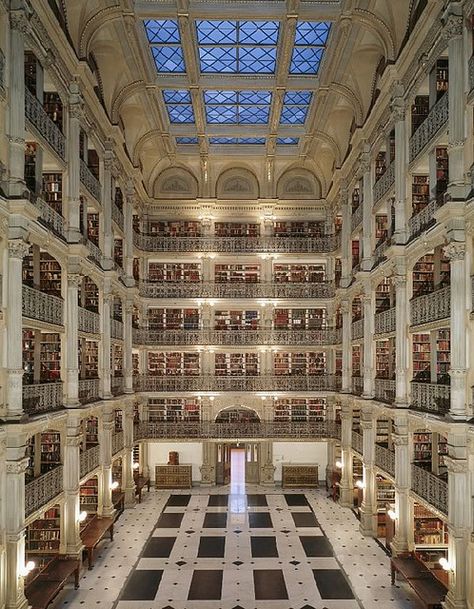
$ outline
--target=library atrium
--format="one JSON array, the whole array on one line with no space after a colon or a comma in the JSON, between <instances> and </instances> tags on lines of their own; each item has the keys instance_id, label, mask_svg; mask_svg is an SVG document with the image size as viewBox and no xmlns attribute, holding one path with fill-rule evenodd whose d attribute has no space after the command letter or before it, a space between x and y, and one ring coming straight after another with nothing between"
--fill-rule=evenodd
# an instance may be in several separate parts
<instances>
[{"instance_id":1,"label":"library atrium","mask_svg":"<svg viewBox=\"0 0 474 609\"><path fill-rule=\"evenodd\" d=\"M0 609L416 609L474 609L474 341L469 340L474 321L474 0L0 0Z\"/></svg>"}]
</instances>

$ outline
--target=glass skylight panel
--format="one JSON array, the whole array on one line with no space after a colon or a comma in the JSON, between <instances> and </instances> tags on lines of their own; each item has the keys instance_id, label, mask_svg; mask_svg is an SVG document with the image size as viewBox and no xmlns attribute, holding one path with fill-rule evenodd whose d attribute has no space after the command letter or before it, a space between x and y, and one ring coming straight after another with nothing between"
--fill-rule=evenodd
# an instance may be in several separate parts
<instances>
[{"instance_id":1,"label":"glass skylight panel","mask_svg":"<svg viewBox=\"0 0 474 609\"><path fill-rule=\"evenodd\" d=\"M321 61L323 57L329 35L331 24L328 22L314 22L302 21L297 24L295 40L290 67L290 74L306 74L313 75L318 73Z\"/></svg>"},{"instance_id":2,"label":"glass skylight panel","mask_svg":"<svg viewBox=\"0 0 474 609\"><path fill-rule=\"evenodd\" d=\"M312 93L307 91L287 91L284 97L283 106L280 121L281 124L304 124L307 116L312 97Z\"/></svg>"},{"instance_id":3,"label":"glass skylight panel","mask_svg":"<svg viewBox=\"0 0 474 609\"><path fill-rule=\"evenodd\" d=\"M163 97L168 113L169 119L171 123L194 123L194 114L189 91L185 90L163 90Z\"/></svg>"},{"instance_id":4,"label":"glass skylight panel","mask_svg":"<svg viewBox=\"0 0 474 609\"><path fill-rule=\"evenodd\" d=\"M267 142L265 138L255 137L244 138L225 137L209 137L209 144L229 144L252 145L263 145Z\"/></svg>"},{"instance_id":5,"label":"glass skylight panel","mask_svg":"<svg viewBox=\"0 0 474 609\"><path fill-rule=\"evenodd\" d=\"M267 124L269 119L270 107L272 96L271 91L226 91L210 90L204 92L204 100L206 111L206 119L209 124Z\"/></svg>"},{"instance_id":6,"label":"glass skylight panel","mask_svg":"<svg viewBox=\"0 0 474 609\"><path fill-rule=\"evenodd\" d=\"M197 137L179 136L181 137L176 137L176 143L179 144L185 145L198 144L198 139Z\"/></svg>"},{"instance_id":7,"label":"glass skylight panel","mask_svg":"<svg viewBox=\"0 0 474 609\"><path fill-rule=\"evenodd\" d=\"M297 145L299 142L299 138L287 137L281 137L276 140L277 145Z\"/></svg>"},{"instance_id":8,"label":"glass skylight panel","mask_svg":"<svg viewBox=\"0 0 474 609\"><path fill-rule=\"evenodd\" d=\"M271 74L275 72L277 51L277 46L280 24L275 21L196 20L196 28L201 72L206 73L263 74Z\"/></svg>"},{"instance_id":9,"label":"glass skylight panel","mask_svg":"<svg viewBox=\"0 0 474 609\"><path fill-rule=\"evenodd\" d=\"M185 66L178 24L176 20L164 19L166 20L145 20L144 23L148 41L150 44L152 53L157 71L161 73L185 73Z\"/></svg>"}]
</instances>

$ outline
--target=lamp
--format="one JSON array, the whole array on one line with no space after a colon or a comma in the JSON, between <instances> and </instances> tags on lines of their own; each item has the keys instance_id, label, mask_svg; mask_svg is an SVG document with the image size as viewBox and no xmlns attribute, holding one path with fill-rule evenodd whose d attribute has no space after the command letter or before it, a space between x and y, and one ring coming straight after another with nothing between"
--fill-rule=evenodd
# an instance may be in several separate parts
<instances>
[{"instance_id":1,"label":"lamp","mask_svg":"<svg viewBox=\"0 0 474 609\"><path fill-rule=\"evenodd\" d=\"M396 520L396 514L394 510L393 509L389 509L387 512L387 514L391 520Z\"/></svg>"},{"instance_id":2,"label":"lamp","mask_svg":"<svg viewBox=\"0 0 474 609\"><path fill-rule=\"evenodd\" d=\"M113 490L114 490L118 488L119 487L119 483L118 481L114 481L114 483L113 481L110 487L112 491Z\"/></svg>"},{"instance_id":3,"label":"lamp","mask_svg":"<svg viewBox=\"0 0 474 609\"><path fill-rule=\"evenodd\" d=\"M133 463L133 466L132 466L134 470L138 470L140 466L141 465L137 462Z\"/></svg>"},{"instance_id":4,"label":"lamp","mask_svg":"<svg viewBox=\"0 0 474 609\"><path fill-rule=\"evenodd\" d=\"M445 557L441 557L438 562L439 562L440 566L446 571L450 571L452 568L450 564L446 558Z\"/></svg>"},{"instance_id":5,"label":"lamp","mask_svg":"<svg viewBox=\"0 0 474 609\"><path fill-rule=\"evenodd\" d=\"M81 511L79 515L78 520L80 523L84 522L86 520L87 516L88 515L86 511Z\"/></svg>"},{"instance_id":6,"label":"lamp","mask_svg":"<svg viewBox=\"0 0 474 609\"><path fill-rule=\"evenodd\" d=\"M335 463L336 468L341 469L342 469L343 464L342 463L340 460L337 460Z\"/></svg>"},{"instance_id":7,"label":"lamp","mask_svg":"<svg viewBox=\"0 0 474 609\"><path fill-rule=\"evenodd\" d=\"M365 485L363 481L361 480L357 480L356 482L356 486L360 489L364 489L365 487Z\"/></svg>"},{"instance_id":8,"label":"lamp","mask_svg":"<svg viewBox=\"0 0 474 609\"><path fill-rule=\"evenodd\" d=\"M30 560L24 565L20 572L23 577L25 577L36 567L36 563L35 562Z\"/></svg>"}]
</instances>

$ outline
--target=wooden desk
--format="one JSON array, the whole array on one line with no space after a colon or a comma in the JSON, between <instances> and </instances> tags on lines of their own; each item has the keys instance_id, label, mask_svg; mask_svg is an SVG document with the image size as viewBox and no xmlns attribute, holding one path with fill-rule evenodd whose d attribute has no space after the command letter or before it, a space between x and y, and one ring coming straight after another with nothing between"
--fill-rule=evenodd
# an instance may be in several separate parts
<instances>
[{"instance_id":1,"label":"wooden desk","mask_svg":"<svg viewBox=\"0 0 474 609\"><path fill-rule=\"evenodd\" d=\"M142 491L146 486L149 493L150 489L150 478L148 475L147 477L143 476L135 476L134 479L136 487L135 489L135 493L138 497L138 502L141 503L142 497Z\"/></svg>"},{"instance_id":2,"label":"wooden desk","mask_svg":"<svg viewBox=\"0 0 474 609\"><path fill-rule=\"evenodd\" d=\"M413 555L391 558L391 578L392 586L395 582L395 576L398 571L406 580L409 585L414 591L423 605L427 609L440 609L447 592L446 588L421 561L417 560Z\"/></svg>"},{"instance_id":3,"label":"wooden desk","mask_svg":"<svg viewBox=\"0 0 474 609\"><path fill-rule=\"evenodd\" d=\"M79 582L80 564L79 560L64 558L58 556L48 564L44 570L40 572L36 578L26 587L25 592L28 602L32 609L46 609L62 589L67 582L70 576L74 574L74 581L75 589L79 588Z\"/></svg>"},{"instance_id":4,"label":"wooden desk","mask_svg":"<svg viewBox=\"0 0 474 609\"><path fill-rule=\"evenodd\" d=\"M88 570L92 569L93 566L94 550L98 544L104 537L107 532L109 533L111 542L113 539L113 532L114 518L110 517L98 518L100 517L94 517L81 533L81 539L87 551L88 559Z\"/></svg>"}]
</instances>

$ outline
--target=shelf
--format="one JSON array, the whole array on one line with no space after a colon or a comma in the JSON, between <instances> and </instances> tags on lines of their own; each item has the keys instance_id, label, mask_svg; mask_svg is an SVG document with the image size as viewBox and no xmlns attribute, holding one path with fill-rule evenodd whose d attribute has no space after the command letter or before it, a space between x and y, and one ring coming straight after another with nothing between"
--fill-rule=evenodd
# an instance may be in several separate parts
<instances>
[{"instance_id":1,"label":"shelf","mask_svg":"<svg viewBox=\"0 0 474 609\"><path fill-rule=\"evenodd\" d=\"M325 281L325 269L324 265L318 264L275 264L273 268L273 278L275 283L317 283Z\"/></svg>"},{"instance_id":2,"label":"shelf","mask_svg":"<svg viewBox=\"0 0 474 609\"><path fill-rule=\"evenodd\" d=\"M156 465L155 470L155 488L160 489L168 489L191 488L192 484L192 465Z\"/></svg>"},{"instance_id":3,"label":"shelf","mask_svg":"<svg viewBox=\"0 0 474 609\"><path fill-rule=\"evenodd\" d=\"M215 353L215 376L257 376L259 373L259 358L258 354L252 353Z\"/></svg>"},{"instance_id":4,"label":"shelf","mask_svg":"<svg viewBox=\"0 0 474 609\"><path fill-rule=\"evenodd\" d=\"M318 471L318 465L312 465L282 464L282 488L316 488L319 486Z\"/></svg>"},{"instance_id":5,"label":"shelf","mask_svg":"<svg viewBox=\"0 0 474 609\"><path fill-rule=\"evenodd\" d=\"M199 282L201 278L200 264L194 263L160 263L150 262L148 268L148 277L149 281L158 282Z\"/></svg>"},{"instance_id":6,"label":"shelf","mask_svg":"<svg viewBox=\"0 0 474 609\"><path fill-rule=\"evenodd\" d=\"M260 225L256 223L221 222L215 222L215 237L256 237L260 236Z\"/></svg>"},{"instance_id":7,"label":"shelf","mask_svg":"<svg viewBox=\"0 0 474 609\"><path fill-rule=\"evenodd\" d=\"M216 310L214 317L214 326L215 330L257 330L259 327L259 311L255 310L253 311L231 310Z\"/></svg>"},{"instance_id":8,"label":"shelf","mask_svg":"<svg viewBox=\"0 0 474 609\"><path fill-rule=\"evenodd\" d=\"M200 422L200 401L196 398L149 398L148 402L149 422Z\"/></svg>"}]
</instances>

